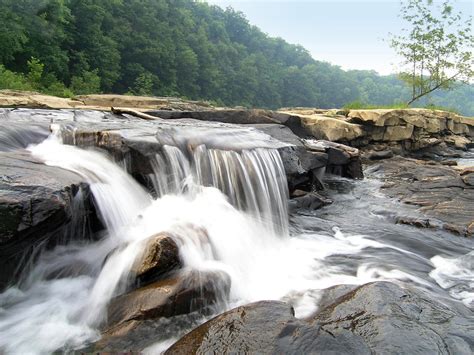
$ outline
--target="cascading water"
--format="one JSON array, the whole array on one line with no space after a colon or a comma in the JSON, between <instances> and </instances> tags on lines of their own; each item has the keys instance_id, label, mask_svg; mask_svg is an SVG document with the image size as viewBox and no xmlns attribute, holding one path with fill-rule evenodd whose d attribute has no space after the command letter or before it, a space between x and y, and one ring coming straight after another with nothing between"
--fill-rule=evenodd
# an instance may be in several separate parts
<instances>
[{"instance_id":1,"label":"cascading water","mask_svg":"<svg viewBox=\"0 0 474 355\"><path fill-rule=\"evenodd\" d=\"M168 194L181 195L188 189L213 186L225 194L232 205L256 218L276 235L284 236L288 234L288 213L287 202L288 198L286 178L281 158L276 150L268 149L262 149L244 150L239 153L234 151L228 151L217 149L207 149L205 145L201 143L192 153L190 162L180 148L164 145L162 153L156 156L154 176L155 188L161 197Z\"/></svg>"},{"instance_id":2,"label":"cascading water","mask_svg":"<svg viewBox=\"0 0 474 355\"><path fill-rule=\"evenodd\" d=\"M50 164L76 172L90 185L101 217L108 230L99 242L79 243L60 246L41 255L24 286L11 288L0 295L0 351L8 353L48 353L58 349L67 350L78 348L99 337L98 328L106 316L106 307L111 298L126 291L131 264L143 253L144 241L156 233L167 232L176 237L185 270L225 272L231 280L230 296L218 305L217 313L238 304L265 299L282 299L293 304L298 316L306 316L315 310L318 290L339 284L360 284L377 280L402 280L434 293L438 297L453 297L472 307L472 294L465 287L472 284L472 266L459 273L460 263L472 260L472 252L460 243L435 239L428 249L425 232L412 233L409 227L394 225L373 213L374 206L398 209L394 202L381 197L368 198L368 190L378 190L377 182L367 181L356 185L356 191L335 205L324 221L312 214L293 214L290 229L288 223L286 178L278 151L269 149L244 147L233 152L198 144L190 151L179 146L165 145L152 164L155 170L153 180L158 197L154 199L134 179L102 153L61 144L55 136L30 149L32 154ZM400 238L402 234L409 235L411 243L405 245ZM354 217L347 213L348 208L359 211ZM443 250L450 250L443 256L436 256ZM369 231L366 225L375 225Z\"/></svg>"}]
</instances>

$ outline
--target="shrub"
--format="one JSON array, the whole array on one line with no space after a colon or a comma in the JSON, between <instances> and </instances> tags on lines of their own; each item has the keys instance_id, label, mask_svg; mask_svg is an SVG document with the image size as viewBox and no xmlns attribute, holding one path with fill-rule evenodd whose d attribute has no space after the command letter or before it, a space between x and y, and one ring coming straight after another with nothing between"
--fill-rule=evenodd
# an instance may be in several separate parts
<instances>
[{"instance_id":1,"label":"shrub","mask_svg":"<svg viewBox=\"0 0 474 355\"><path fill-rule=\"evenodd\" d=\"M16 73L6 69L3 65L0 65L0 89L24 90L33 90L33 88L23 74L19 73Z\"/></svg>"}]
</instances>

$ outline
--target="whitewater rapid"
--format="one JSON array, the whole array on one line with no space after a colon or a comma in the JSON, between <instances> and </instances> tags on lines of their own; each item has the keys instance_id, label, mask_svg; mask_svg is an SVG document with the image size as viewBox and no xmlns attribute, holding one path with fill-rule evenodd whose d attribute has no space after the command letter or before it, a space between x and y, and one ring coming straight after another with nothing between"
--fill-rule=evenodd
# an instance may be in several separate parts
<instances>
[{"instance_id":1,"label":"whitewater rapid","mask_svg":"<svg viewBox=\"0 0 474 355\"><path fill-rule=\"evenodd\" d=\"M308 316L316 310L319 290L339 284L361 284L378 280L409 283L431 292L444 289L467 307L473 307L473 253L465 252L466 248L458 247L448 255L426 255L399 242L374 236L368 224L364 233L357 232L338 220L322 232L301 227L305 224L318 225L318 220L312 214L294 216L291 224L288 219L286 178L278 152L270 149L255 149L233 152L197 147L191 157L175 147L166 147L153 163L155 169L153 180L157 196L153 196L140 185L120 166L102 152L63 145L57 137L52 136L40 144L29 148L31 154L48 164L76 172L89 184L106 230L103 238L95 242L74 242L43 253L30 273L23 278L21 286L10 288L0 295L0 351L7 353L44 354L59 350L74 350L100 338L99 326L106 320L107 305L114 296L125 292L131 265L143 253L144 240L163 231L180 237L176 240L185 269L225 272L231 279L230 296L214 311L221 312L234 306L263 299L284 300L292 304L298 317ZM52 274L73 265L81 265L80 272L53 279ZM408 266L389 262L386 255L407 261ZM195 233L204 229L208 237L204 243ZM342 219L355 211L336 212Z\"/></svg>"}]
</instances>

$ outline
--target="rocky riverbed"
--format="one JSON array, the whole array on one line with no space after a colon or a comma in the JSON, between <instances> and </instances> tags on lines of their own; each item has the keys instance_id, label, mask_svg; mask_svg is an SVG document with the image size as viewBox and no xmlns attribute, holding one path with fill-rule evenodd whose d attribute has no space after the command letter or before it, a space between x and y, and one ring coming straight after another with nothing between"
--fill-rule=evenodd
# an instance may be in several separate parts
<instances>
[{"instance_id":1,"label":"rocky riverbed","mask_svg":"<svg viewBox=\"0 0 474 355\"><path fill-rule=\"evenodd\" d=\"M85 351L139 351L177 353L202 352L257 352L261 353L331 351L342 353L402 352L473 353L473 296L474 170L470 165L474 120L446 112L423 110L320 111L313 109L285 109L277 111L214 108L204 103L165 98L139 98L99 95L68 100L5 92L0 94L0 106L16 106L0 109L0 225L1 285L4 291L0 296L0 349L8 354L17 351L43 352L78 349ZM52 318L65 332L55 334ZM47 323L50 330L39 334L39 325ZM31 316L32 307L39 311Z\"/></svg>"}]
</instances>

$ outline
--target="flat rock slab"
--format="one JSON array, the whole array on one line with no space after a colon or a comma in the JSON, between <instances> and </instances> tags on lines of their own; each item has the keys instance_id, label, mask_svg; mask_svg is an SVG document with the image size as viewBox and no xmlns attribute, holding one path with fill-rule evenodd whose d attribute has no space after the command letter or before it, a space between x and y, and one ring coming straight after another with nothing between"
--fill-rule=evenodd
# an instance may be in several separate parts
<instances>
[{"instance_id":1,"label":"flat rock slab","mask_svg":"<svg viewBox=\"0 0 474 355\"><path fill-rule=\"evenodd\" d=\"M440 226L447 230L463 236L470 237L474 236L474 191L469 174L461 176L459 170L449 166L413 159L399 157L389 158L369 167L370 174L379 175L385 182L381 191L390 197L394 197L405 203L418 206L420 211L427 216L428 222L419 225L424 225L433 227Z\"/></svg>"}]
</instances>

